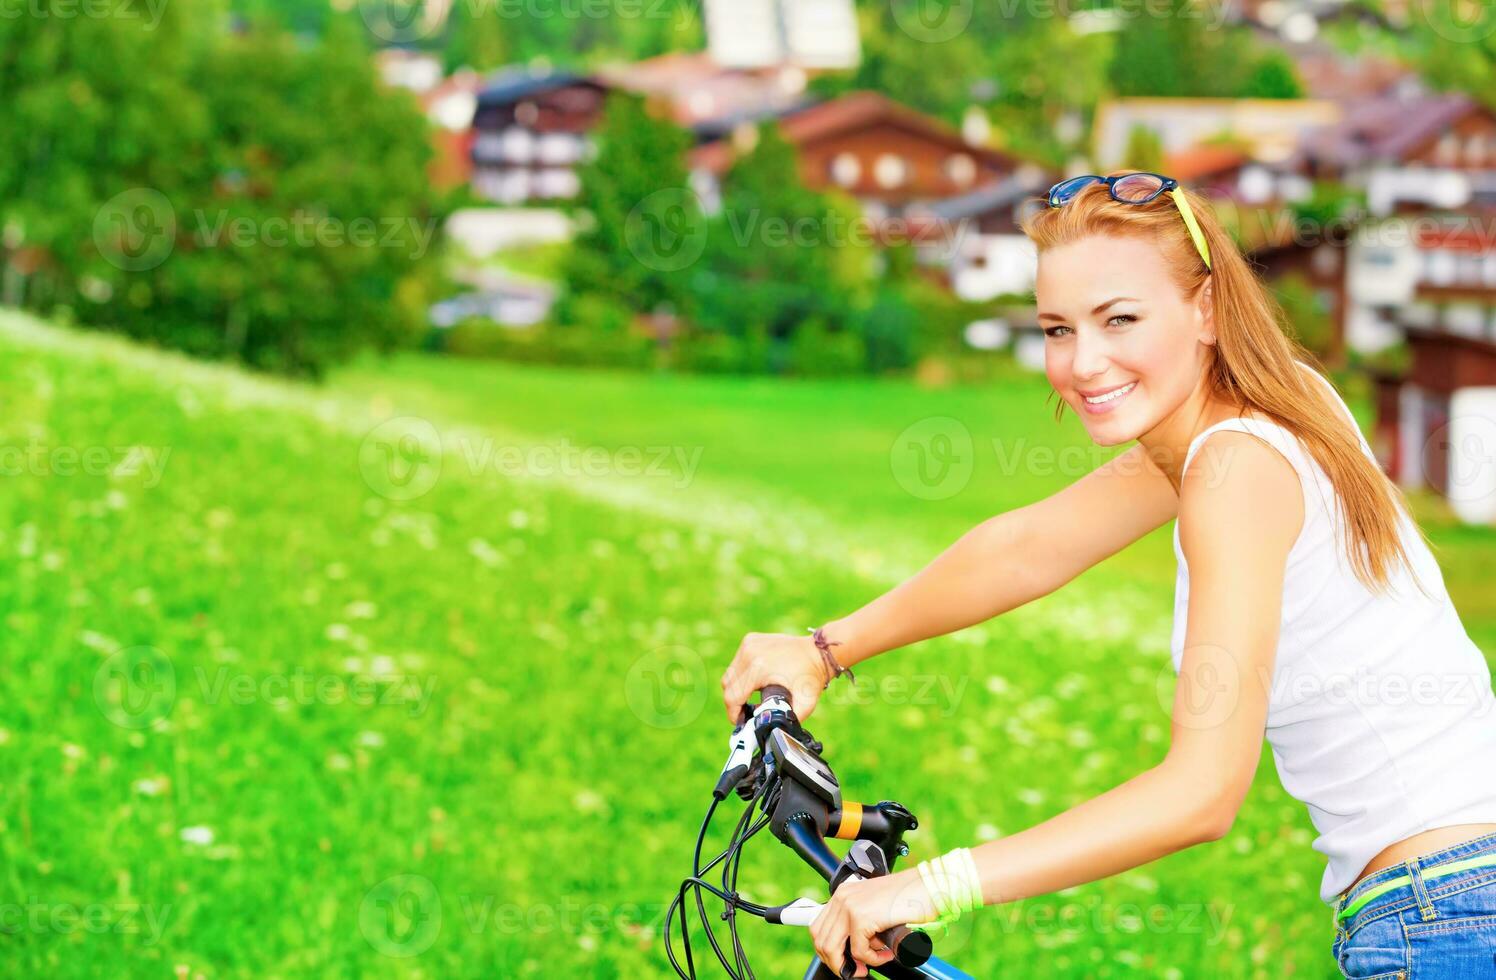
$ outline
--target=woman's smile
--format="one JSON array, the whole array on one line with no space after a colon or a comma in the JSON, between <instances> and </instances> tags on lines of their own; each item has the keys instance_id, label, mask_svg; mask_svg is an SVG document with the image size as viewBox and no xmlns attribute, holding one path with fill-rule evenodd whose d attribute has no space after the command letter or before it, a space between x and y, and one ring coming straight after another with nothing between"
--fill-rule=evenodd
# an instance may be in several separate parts
<instances>
[{"instance_id":1,"label":"woman's smile","mask_svg":"<svg viewBox=\"0 0 1496 980\"><path fill-rule=\"evenodd\" d=\"M1132 391L1138 382L1134 381L1107 389L1091 394L1081 392L1083 405L1086 412L1092 415L1100 415L1112 412Z\"/></svg>"}]
</instances>

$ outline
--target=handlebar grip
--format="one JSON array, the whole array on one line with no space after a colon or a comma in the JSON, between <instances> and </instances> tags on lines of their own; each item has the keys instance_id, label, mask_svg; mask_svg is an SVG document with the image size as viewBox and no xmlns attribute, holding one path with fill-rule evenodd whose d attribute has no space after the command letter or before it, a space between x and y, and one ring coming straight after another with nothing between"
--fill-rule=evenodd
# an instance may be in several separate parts
<instances>
[{"instance_id":1,"label":"handlebar grip","mask_svg":"<svg viewBox=\"0 0 1496 980\"><path fill-rule=\"evenodd\" d=\"M876 935L885 947L894 951L895 955L892 961L905 968L915 969L927 962L932 954L932 942L927 934L910 929L907 925L896 925ZM844 980L851 980L855 975L856 963L851 954L851 945L849 940L845 948L840 976Z\"/></svg>"},{"instance_id":2,"label":"handlebar grip","mask_svg":"<svg viewBox=\"0 0 1496 980\"><path fill-rule=\"evenodd\" d=\"M933 951L933 942L927 933L911 929L906 925L895 925L877 935L879 939L887 948L894 950L896 962L905 967L914 968L921 966L930 959Z\"/></svg>"},{"instance_id":3,"label":"handlebar grip","mask_svg":"<svg viewBox=\"0 0 1496 980\"><path fill-rule=\"evenodd\" d=\"M791 701L789 690L781 685L772 684L764 687L760 690L761 701L777 697L781 698L788 702Z\"/></svg>"}]
</instances>

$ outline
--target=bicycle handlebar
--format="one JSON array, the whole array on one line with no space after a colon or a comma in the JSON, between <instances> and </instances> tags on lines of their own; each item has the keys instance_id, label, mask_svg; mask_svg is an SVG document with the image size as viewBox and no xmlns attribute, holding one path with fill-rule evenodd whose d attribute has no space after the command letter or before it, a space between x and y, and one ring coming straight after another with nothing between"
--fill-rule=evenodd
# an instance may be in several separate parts
<instances>
[{"instance_id":1,"label":"bicycle handlebar","mask_svg":"<svg viewBox=\"0 0 1496 980\"><path fill-rule=\"evenodd\" d=\"M832 880L842 863L807 821L791 821L786 829L790 847L828 881ZM895 953L894 961L903 966L913 968L920 966L930 958L933 948L931 939L927 934L910 929L907 925L895 925L877 934L880 943ZM848 955L844 960L843 976L850 977L856 966Z\"/></svg>"},{"instance_id":2,"label":"bicycle handlebar","mask_svg":"<svg viewBox=\"0 0 1496 980\"><path fill-rule=\"evenodd\" d=\"M855 874L850 874L837 879L837 874L843 863L827 845L817 826L808 819L790 819L783 822L781 839L830 883L833 891ZM895 954L893 962L914 969L928 961L932 953L932 941L928 935L901 924L890 927L877 934L878 941ZM789 701L789 692L781 685L768 685L760 691L760 705L777 697ZM884 862L882 869L864 868L855 877L879 876L888 873L887 856L878 851ZM843 977L851 977L856 970L849 948L843 962ZM788 711L789 719L799 728L792 706ZM902 827L895 830L895 836L902 836Z\"/></svg>"}]
</instances>

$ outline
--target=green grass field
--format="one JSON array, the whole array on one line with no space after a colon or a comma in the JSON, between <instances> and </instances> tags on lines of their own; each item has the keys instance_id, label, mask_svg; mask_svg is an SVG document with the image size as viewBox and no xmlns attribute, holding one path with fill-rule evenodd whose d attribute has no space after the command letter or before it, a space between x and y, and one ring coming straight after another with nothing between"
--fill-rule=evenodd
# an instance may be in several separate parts
<instances>
[{"instance_id":1,"label":"green grass field","mask_svg":"<svg viewBox=\"0 0 1496 980\"><path fill-rule=\"evenodd\" d=\"M904 382L811 383L556 371L408 356L346 368L320 388L268 380L1 313L1 322L0 685L0 973L52 977L664 977L663 908L682 874L726 742L716 680L745 630L797 630L857 607L906 575L974 522L1057 489L1102 461L1073 419L1053 423L1042 377L983 389L924 390ZM813 722L851 797L900 800L921 816L912 859L1024 829L1155 764L1167 749L1173 559L1166 527L1053 595L968 632L886 655L858 671L869 704L830 694ZM1281 791L1266 752L1257 784L1229 837L1116 878L977 914L941 951L977 977L1333 977L1328 910L1316 898L1321 866L1303 808ZM1435 502L1419 501L1463 614L1486 650L1496 649L1496 603L1478 577L1496 533L1454 527ZM744 891L765 903L817 892L814 876L765 834L743 867ZM744 936L760 977L798 976L811 951L805 933L747 925Z\"/></svg>"}]
</instances>

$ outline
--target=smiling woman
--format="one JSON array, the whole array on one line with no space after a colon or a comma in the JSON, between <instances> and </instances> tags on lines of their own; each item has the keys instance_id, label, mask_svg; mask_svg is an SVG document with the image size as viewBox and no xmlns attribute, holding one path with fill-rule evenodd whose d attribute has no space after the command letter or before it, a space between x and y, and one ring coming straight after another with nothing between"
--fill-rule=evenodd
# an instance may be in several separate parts
<instances>
[{"instance_id":1,"label":"smiling woman","mask_svg":"<svg viewBox=\"0 0 1496 980\"><path fill-rule=\"evenodd\" d=\"M1050 385L1101 447L1138 443L1055 495L980 523L907 582L808 637L749 633L723 678L723 701L731 719L753 691L774 683L788 688L801 719L809 715L826 685L845 668L885 651L975 624L1045 595L1174 517L1177 566L1172 658L1177 677L1170 748L1162 762L1113 789L1019 833L970 849L982 904L1011 902L1107 877L1228 833L1255 774L1265 736L1285 789L1306 805L1327 862L1318 895L1334 909L1333 953L1347 977L1405 977L1416 955L1419 978L1489 975L1496 938L1496 828L1496 703L1487 662L1464 629L1426 542L1335 389L1311 367L1276 305L1205 202L1158 174L1063 181L1024 226L1039 254L1036 287ZM921 912L942 917L959 904L940 868L967 860L964 853L941 864L841 886L811 929L821 961L839 971L849 950L859 975L892 955L875 944L878 932L901 922L890 895L917 896Z\"/></svg>"}]
</instances>

